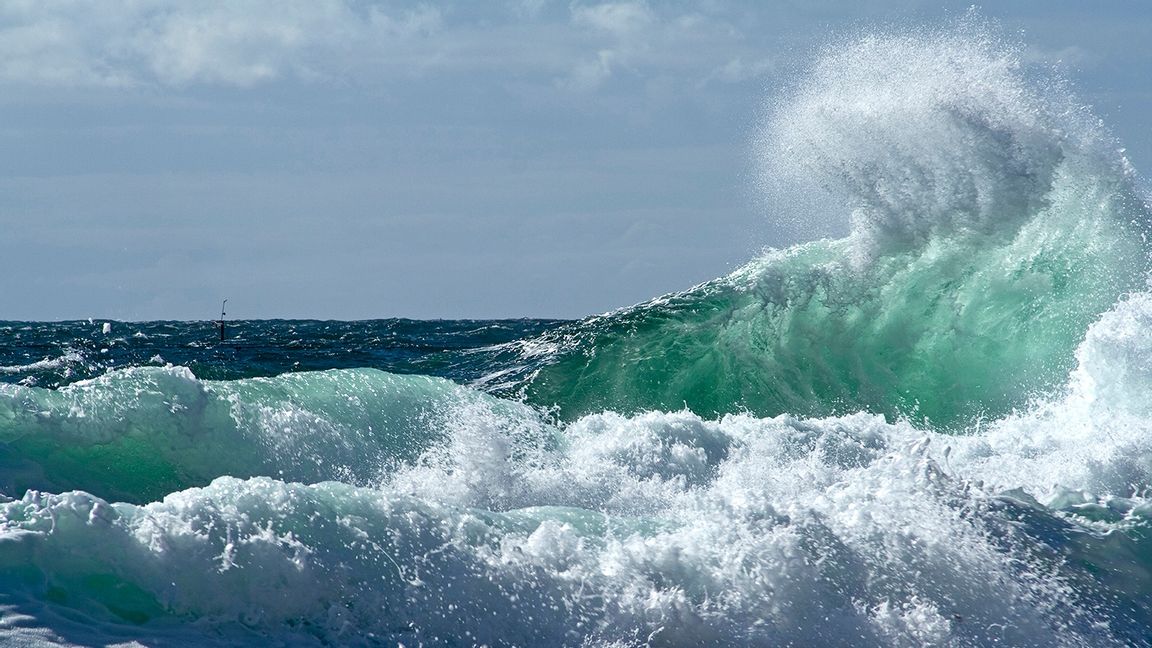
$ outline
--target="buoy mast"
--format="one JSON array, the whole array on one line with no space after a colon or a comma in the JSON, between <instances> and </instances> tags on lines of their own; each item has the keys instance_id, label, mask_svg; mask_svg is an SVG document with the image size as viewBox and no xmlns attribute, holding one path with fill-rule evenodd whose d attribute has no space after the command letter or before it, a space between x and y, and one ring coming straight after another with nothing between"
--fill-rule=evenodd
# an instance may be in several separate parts
<instances>
[{"instance_id":1,"label":"buoy mast","mask_svg":"<svg viewBox=\"0 0 1152 648\"><path fill-rule=\"evenodd\" d=\"M220 341L224 341L226 336L225 331L225 316L226 318L225 306L228 300L229 299L224 299L222 303L221 310L220 318L218 321L219 329Z\"/></svg>"}]
</instances>

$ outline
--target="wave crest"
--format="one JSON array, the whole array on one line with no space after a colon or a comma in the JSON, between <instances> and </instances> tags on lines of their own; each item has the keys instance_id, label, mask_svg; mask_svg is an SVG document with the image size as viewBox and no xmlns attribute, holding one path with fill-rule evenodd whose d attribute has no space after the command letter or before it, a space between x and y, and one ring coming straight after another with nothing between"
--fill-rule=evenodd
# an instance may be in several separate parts
<instances>
[{"instance_id":1,"label":"wave crest","mask_svg":"<svg viewBox=\"0 0 1152 648\"><path fill-rule=\"evenodd\" d=\"M1015 50L974 24L956 30L865 38L827 50L810 75L774 111L760 138L766 170L794 197L826 192L824 219L851 209L852 231L845 239L818 241L768 254L723 279L547 334L524 349L522 392L531 401L576 416L606 408L624 411L689 407L697 412L719 414L744 409L760 414L828 415L861 409L957 428L979 418L1001 416L1062 385L1076 364L1073 354L1088 326L1127 293L1145 288L1149 267L1149 209L1136 190L1130 168L1105 132L1058 82L1035 79L1020 66ZM781 216L806 218L802 203Z\"/></svg>"}]
</instances>

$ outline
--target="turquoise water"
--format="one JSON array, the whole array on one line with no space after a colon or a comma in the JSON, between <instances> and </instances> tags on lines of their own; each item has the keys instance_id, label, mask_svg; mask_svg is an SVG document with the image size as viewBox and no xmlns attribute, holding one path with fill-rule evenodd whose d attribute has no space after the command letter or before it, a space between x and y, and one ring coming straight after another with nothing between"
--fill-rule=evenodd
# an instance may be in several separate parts
<instances>
[{"instance_id":1,"label":"turquoise water","mask_svg":"<svg viewBox=\"0 0 1152 648\"><path fill-rule=\"evenodd\" d=\"M236 322L224 344L204 322L0 322L0 642L12 645L142 645L863 646L1152 646L1152 293L1147 292L1149 207L1118 145L1061 82L1021 65L1019 49L986 27L963 24L918 34L882 34L836 43L770 105L756 137L764 186L782 223L840 226L848 235L765 252L730 275L626 309L578 321Z\"/></svg>"}]
</instances>

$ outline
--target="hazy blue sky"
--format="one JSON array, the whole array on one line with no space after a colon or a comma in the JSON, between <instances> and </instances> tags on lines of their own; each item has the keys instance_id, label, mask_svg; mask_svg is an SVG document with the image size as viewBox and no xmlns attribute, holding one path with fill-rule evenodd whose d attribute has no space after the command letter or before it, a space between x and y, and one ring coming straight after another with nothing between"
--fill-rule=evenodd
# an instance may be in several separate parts
<instances>
[{"instance_id":1,"label":"hazy blue sky","mask_svg":"<svg viewBox=\"0 0 1152 648\"><path fill-rule=\"evenodd\" d=\"M724 274L764 246L788 243L756 200L750 137L765 101L832 35L884 24L933 23L962 13L969 2L825 1L578 2L538 0L498 2L407 3L364 0L0 0L0 319L120 318L208 319L227 296L232 317L445 317L580 316L619 307ZM1022 32L1029 60L1063 61L1078 90L1123 140L1136 167L1152 174L1152 2L996 2L981 11L1011 33Z\"/></svg>"}]
</instances>

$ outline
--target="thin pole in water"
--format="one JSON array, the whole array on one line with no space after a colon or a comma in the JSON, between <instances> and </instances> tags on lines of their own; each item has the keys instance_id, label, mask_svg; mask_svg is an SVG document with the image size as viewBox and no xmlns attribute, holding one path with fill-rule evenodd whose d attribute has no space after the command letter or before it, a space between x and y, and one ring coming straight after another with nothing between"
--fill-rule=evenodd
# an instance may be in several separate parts
<instances>
[{"instance_id":1,"label":"thin pole in water","mask_svg":"<svg viewBox=\"0 0 1152 648\"><path fill-rule=\"evenodd\" d=\"M229 299L224 299L222 303L220 319L218 321L219 327L220 341L225 341L225 318L226 314L225 310L225 306L228 300Z\"/></svg>"}]
</instances>

